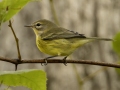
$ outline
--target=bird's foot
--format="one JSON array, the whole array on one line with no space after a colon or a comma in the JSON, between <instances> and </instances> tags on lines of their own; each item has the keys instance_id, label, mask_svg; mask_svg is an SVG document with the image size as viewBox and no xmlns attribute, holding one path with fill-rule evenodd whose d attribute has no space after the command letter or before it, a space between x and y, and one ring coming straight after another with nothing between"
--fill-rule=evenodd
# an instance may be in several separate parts
<instances>
[{"instance_id":1,"label":"bird's foot","mask_svg":"<svg viewBox=\"0 0 120 90\"><path fill-rule=\"evenodd\" d=\"M42 66L46 66L47 64L47 60L50 58L57 57L57 55L53 56L51 56L44 59L44 62L46 63L41 63Z\"/></svg>"},{"instance_id":2,"label":"bird's foot","mask_svg":"<svg viewBox=\"0 0 120 90\"><path fill-rule=\"evenodd\" d=\"M66 60L67 56L63 58L64 63L63 63L66 67L67 65L67 61Z\"/></svg>"},{"instance_id":3,"label":"bird's foot","mask_svg":"<svg viewBox=\"0 0 120 90\"><path fill-rule=\"evenodd\" d=\"M45 58L44 61L46 63L41 63L42 66L46 66L47 64L47 59L49 58Z\"/></svg>"}]
</instances>

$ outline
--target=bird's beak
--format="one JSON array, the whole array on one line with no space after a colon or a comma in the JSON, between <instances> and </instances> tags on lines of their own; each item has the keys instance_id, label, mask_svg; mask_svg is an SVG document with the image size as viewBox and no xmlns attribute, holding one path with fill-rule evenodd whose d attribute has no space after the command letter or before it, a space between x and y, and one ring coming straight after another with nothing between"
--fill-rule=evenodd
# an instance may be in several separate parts
<instances>
[{"instance_id":1,"label":"bird's beak","mask_svg":"<svg viewBox=\"0 0 120 90\"><path fill-rule=\"evenodd\" d=\"M34 27L31 25L26 25L23 27Z\"/></svg>"}]
</instances>

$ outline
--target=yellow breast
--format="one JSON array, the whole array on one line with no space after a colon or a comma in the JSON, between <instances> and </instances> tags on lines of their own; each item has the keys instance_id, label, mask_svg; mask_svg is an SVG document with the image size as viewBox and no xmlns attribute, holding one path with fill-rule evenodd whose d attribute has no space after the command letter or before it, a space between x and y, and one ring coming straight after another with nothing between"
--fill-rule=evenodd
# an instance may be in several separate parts
<instances>
[{"instance_id":1,"label":"yellow breast","mask_svg":"<svg viewBox=\"0 0 120 90\"><path fill-rule=\"evenodd\" d=\"M75 39L62 39L48 40L42 40L40 36L37 36L36 38L36 42L37 46L41 52L51 55L66 56L70 55L71 53L79 47L88 42L88 40L82 40L78 38L78 39L73 38Z\"/></svg>"},{"instance_id":2,"label":"yellow breast","mask_svg":"<svg viewBox=\"0 0 120 90\"><path fill-rule=\"evenodd\" d=\"M40 36L38 37L36 37L36 42L37 46L41 52L51 55L66 56L70 54L74 51L75 47L74 49L71 45L73 45L68 41L64 39L50 40L42 40Z\"/></svg>"}]
</instances>

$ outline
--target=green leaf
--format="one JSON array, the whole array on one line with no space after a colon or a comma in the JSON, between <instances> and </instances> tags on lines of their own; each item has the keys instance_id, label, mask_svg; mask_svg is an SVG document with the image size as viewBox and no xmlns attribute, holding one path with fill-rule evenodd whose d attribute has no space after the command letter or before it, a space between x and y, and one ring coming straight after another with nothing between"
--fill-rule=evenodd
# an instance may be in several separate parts
<instances>
[{"instance_id":1,"label":"green leaf","mask_svg":"<svg viewBox=\"0 0 120 90\"><path fill-rule=\"evenodd\" d=\"M120 56L120 32L116 34L114 38L113 44L113 48L116 53Z\"/></svg>"},{"instance_id":2,"label":"green leaf","mask_svg":"<svg viewBox=\"0 0 120 90\"><path fill-rule=\"evenodd\" d=\"M3 1L0 0L0 26L1 24L1 23L7 21L8 20L14 15L22 9L24 5L25 5L32 0L1 0Z\"/></svg>"},{"instance_id":3,"label":"green leaf","mask_svg":"<svg viewBox=\"0 0 120 90\"><path fill-rule=\"evenodd\" d=\"M115 68L116 72L117 73L119 77L118 78L120 81L120 68ZM120 61L118 61L117 64L120 64Z\"/></svg>"},{"instance_id":4,"label":"green leaf","mask_svg":"<svg viewBox=\"0 0 120 90\"><path fill-rule=\"evenodd\" d=\"M0 81L1 83L6 85L9 86L24 86L30 88L32 90L46 90L46 75L44 71L38 70L23 70L19 71L8 71L0 72Z\"/></svg>"}]
</instances>

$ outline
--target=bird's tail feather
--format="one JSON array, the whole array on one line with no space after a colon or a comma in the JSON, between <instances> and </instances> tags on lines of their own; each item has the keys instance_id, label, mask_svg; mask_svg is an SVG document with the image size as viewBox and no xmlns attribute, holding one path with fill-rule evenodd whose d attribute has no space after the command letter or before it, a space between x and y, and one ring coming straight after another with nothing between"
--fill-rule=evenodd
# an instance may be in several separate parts
<instances>
[{"instance_id":1,"label":"bird's tail feather","mask_svg":"<svg viewBox=\"0 0 120 90\"><path fill-rule=\"evenodd\" d=\"M84 38L85 39L98 40L102 40L109 41L113 41L113 39L108 38L104 38L94 37L86 38L88 37Z\"/></svg>"}]
</instances>

